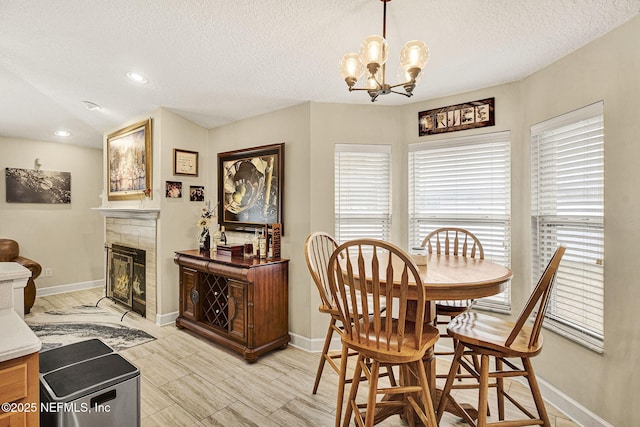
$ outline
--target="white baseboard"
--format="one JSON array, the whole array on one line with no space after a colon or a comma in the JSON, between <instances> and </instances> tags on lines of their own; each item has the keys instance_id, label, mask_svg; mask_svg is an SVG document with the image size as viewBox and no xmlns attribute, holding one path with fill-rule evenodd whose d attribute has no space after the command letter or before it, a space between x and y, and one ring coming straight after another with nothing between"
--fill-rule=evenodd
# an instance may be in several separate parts
<instances>
[{"instance_id":1,"label":"white baseboard","mask_svg":"<svg viewBox=\"0 0 640 427\"><path fill-rule=\"evenodd\" d=\"M165 314L156 314L156 324L160 326L164 326L172 324L174 324L177 317L178 317L179 313L178 311L174 312Z\"/></svg>"},{"instance_id":2,"label":"white baseboard","mask_svg":"<svg viewBox=\"0 0 640 427\"><path fill-rule=\"evenodd\" d=\"M544 399L566 415L576 423L583 427L614 427L609 423L576 401L572 398L541 378L537 377L541 393Z\"/></svg>"},{"instance_id":3,"label":"white baseboard","mask_svg":"<svg viewBox=\"0 0 640 427\"><path fill-rule=\"evenodd\" d=\"M313 353L317 353L321 352L324 344L324 338L311 339L307 337L299 335L289 332L291 339L289 344L297 348ZM335 333L329 350L336 351L341 351L341 340Z\"/></svg>"},{"instance_id":4,"label":"white baseboard","mask_svg":"<svg viewBox=\"0 0 640 427\"><path fill-rule=\"evenodd\" d=\"M104 278L99 280L62 285L54 286L43 288L37 288L36 292L36 296L40 297L64 293L95 288L101 287L105 287Z\"/></svg>"}]
</instances>

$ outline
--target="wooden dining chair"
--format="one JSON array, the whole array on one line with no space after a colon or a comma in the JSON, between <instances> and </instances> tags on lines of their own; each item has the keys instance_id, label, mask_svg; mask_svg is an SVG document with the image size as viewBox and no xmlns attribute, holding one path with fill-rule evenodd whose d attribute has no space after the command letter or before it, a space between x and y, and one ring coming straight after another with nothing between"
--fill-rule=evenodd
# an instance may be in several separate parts
<instances>
[{"instance_id":1,"label":"wooden dining chair","mask_svg":"<svg viewBox=\"0 0 640 427\"><path fill-rule=\"evenodd\" d=\"M416 266L409 255L391 243L370 239L362 239L344 243L335 250L329 259L328 276L332 296L344 327L342 337L343 346L336 415L336 427L340 425L342 404L346 379L346 360L349 349L359 353L346 406L343 426L348 426L353 412L359 426L373 426L378 404L386 410L393 409L404 414L410 425L414 425L414 412L425 425L436 427L435 414L423 359L426 353L438 341L439 333L435 327L424 324L425 314L426 291ZM389 368L399 366L400 384L381 385L378 374L381 367ZM370 385L366 404L357 404L356 397L363 373ZM415 311L406 309L411 299L416 302ZM386 310L379 304L383 297L386 301ZM380 395L384 396L381 402L376 398ZM365 407L364 414L359 411Z\"/></svg>"},{"instance_id":2,"label":"wooden dining chair","mask_svg":"<svg viewBox=\"0 0 640 427\"><path fill-rule=\"evenodd\" d=\"M334 333L342 334L342 324L336 307L333 302L329 287L327 272L328 261L331 255L338 245L334 238L328 234L323 232L314 232L307 237L305 244L305 257L309 271L320 295L321 302L318 308L321 313L329 314L330 318L316 375L312 394L316 394L318 389L324 368L326 362L329 364L338 375L340 372L340 366L335 362L341 358L341 353L337 352L330 352L329 350ZM350 352L348 356L357 356L357 352ZM384 376L394 375L388 371L382 374ZM383 307L386 305L383 300Z\"/></svg>"},{"instance_id":3,"label":"wooden dining chair","mask_svg":"<svg viewBox=\"0 0 640 427\"><path fill-rule=\"evenodd\" d=\"M430 232L422 241L421 246L426 248L429 254L439 254L450 255L473 258L484 259L484 250L482 245L478 238L471 232L463 228L447 227L443 227ZM440 301L436 302L436 315L445 316L449 318L446 322L440 324L447 324L450 319L470 308L472 301L468 300L452 300L450 301Z\"/></svg>"},{"instance_id":4,"label":"wooden dining chair","mask_svg":"<svg viewBox=\"0 0 640 427\"><path fill-rule=\"evenodd\" d=\"M541 352L543 343L541 330L548 301L560 262L566 247L560 246L553 255L527 302L515 323L481 313L467 312L457 316L450 322L447 329L449 334L457 341L454 357L438 408L438 421L441 418L448 401L455 405L469 425L483 427L487 425L488 391L490 387L495 387L498 398L499 421L490 425L518 426L537 425L551 426L537 382L530 359ZM465 410L451 398L451 391L459 365L479 380L478 417L477 424ZM537 415L533 414L512 396L505 392L503 378L526 377L537 411ZM504 421L504 401L505 397L517 407L527 418L520 420ZM480 371L468 364L464 358L466 352L480 357ZM496 362L494 371L490 371L489 357L494 355ZM507 359L519 358L522 364L522 368ZM535 317L531 326L528 321L535 310ZM489 383L493 378L494 384Z\"/></svg>"},{"instance_id":5,"label":"wooden dining chair","mask_svg":"<svg viewBox=\"0 0 640 427\"><path fill-rule=\"evenodd\" d=\"M321 303L318 308L321 313L325 313L330 315L330 319L317 371L312 394L316 394L325 364L326 361L339 375L341 369L334 360L342 357L340 353L331 354L329 351L334 332L341 335L342 331L339 326L340 317L332 301L327 273L328 261L331 255L338 245L334 238L327 233L319 232L314 232L307 237L305 244L305 257L309 271L320 295Z\"/></svg>"},{"instance_id":6,"label":"wooden dining chair","mask_svg":"<svg viewBox=\"0 0 640 427\"><path fill-rule=\"evenodd\" d=\"M421 246L426 248L429 254L438 254L451 255L471 258L484 259L484 250L482 245L478 238L471 232L463 228L447 227L443 227L432 231L423 240ZM448 301L436 301L435 307L436 311L435 321L436 325L447 325L452 318L470 309L474 300L450 300ZM440 351L435 353L436 356L444 355L449 356L454 355L453 351ZM439 336L442 338L453 338L445 331ZM438 375L437 378L446 378L446 375ZM460 380L465 376L460 374L458 378ZM453 341L452 348L455 348L455 341ZM474 359L474 363L478 364L478 360Z\"/></svg>"}]
</instances>

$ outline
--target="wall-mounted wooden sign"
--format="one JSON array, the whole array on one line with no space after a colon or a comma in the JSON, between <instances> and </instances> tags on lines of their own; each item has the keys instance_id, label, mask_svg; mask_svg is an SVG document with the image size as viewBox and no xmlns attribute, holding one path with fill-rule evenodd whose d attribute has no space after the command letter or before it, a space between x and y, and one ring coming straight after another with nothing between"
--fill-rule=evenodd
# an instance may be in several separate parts
<instances>
[{"instance_id":1,"label":"wall-mounted wooden sign","mask_svg":"<svg viewBox=\"0 0 640 427\"><path fill-rule=\"evenodd\" d=\"M494 102L495 97L481 100L424 111L419 112L419 136L456 131L495 125Z\"/></svg>"}]
</instances>

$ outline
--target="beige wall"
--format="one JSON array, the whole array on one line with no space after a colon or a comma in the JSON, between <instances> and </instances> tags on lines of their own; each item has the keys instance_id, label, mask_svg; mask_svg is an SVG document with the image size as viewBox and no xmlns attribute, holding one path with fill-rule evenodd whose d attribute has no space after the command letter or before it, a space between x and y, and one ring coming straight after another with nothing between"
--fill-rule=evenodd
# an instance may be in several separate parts
<instances>
[{"instance_id":1,"label":"beige wall","mask_svg":"<svg viewBox=\"0 0 640 427\"><path fill-rule=\"evenodd\" d=\"M352 105L311 103L311 129L310 154L312 161L309 168L310 181L309 194L310 211L309 228L304 230L293 250L302 253L304 249L304 241L310 232L323 231L334 234L334 144L386 144L392 146L392 192L399 195L402 174L404 170L401 153L402 147L401 116L399 108L371 105ZM302 275L297 281L304 283L311 294L311 304L297 309L306 312L311 321L311 329L304 334L314 339L311 347L319 351L325 335L328 323L326 316L317 312L320 301L319 295L305 265ZM403 214L406 210L394 196L392 212L392 240L401 242L404 237L402 232Z\"/></svg>"},{"instance_id":2,"label":"beige wall","mask_svg":"<svg viewBox=\"0 0 640 427\"><path fill-rule=\"evenodd\" d=\"M302 249L309 227L311 193L310 189L312 177L309 173L310 166L315 160L310 157L310 107L308 103L296 106L256 117L218 128L209 131L209 149L211 154L208 160L207 168L215 173L217 169L217 157L216 153L284 142L285 148L284 213L284 233L281 244L282 257L290 259L289 272L289 330L294 334L309 337L310 320L308 312L311 305L309 281L306 272L306 265ZM244 238L242 233L228 233L230 241L243 242ZM217 188L217 175L210 180L212 188Z\"/></svg>"},{"instance_id":3,"label":"beige wall","mask_svg":"<svg viewBox=\"0 0 640 427\"><path fill-rule=\"evenodd\" d=\"M196 248L198 232L196 223L204 204L200 202L189 202L189 186L194 185L204 185L206 197L214 202L217 197L212 179L216 172L208 167L207 158L216 153L207 146L207 130L165 109L161 109L158 116L159 128L156 140L159 153L159 179L157 196L162 211L158 223L158 268L159 286L157 310L160 315L167 315L178 310L179 281L178 268L173 261L175 251ZM199 172L197 177L173 175L173 152L174 148L199 152ZM165 198L165 181L182 181L183 196L177 199Z\"/></svg>"},{"instance_id":4,"label":"beige wall","mask_svg":"<svg viewBox=\"0 0 640 427\"><path fill-rule=\"evenodd\" d=\"M89 209L99 205L102 188L102 151L68 144L52 143L0 137L0 166L2 173L0 182L0 237L18 240L21 254L40 263L43 268L42 274L36 281L37 290L60 285L82 284L104 280L102 217ZM42 170L71 172L71 204L60 204L6 203L6 194L4 169L8 167L14 168L35 169L35 158L40 158ZM44 277L44 268L52 268L52 277Z\"/></svg>"},{"instance_id":5,"label":"beige wall","mask_svg":"<svg viewBox=\"0 0 640 427\"><path fill-rule=\"evenodd\" d=\"M615 426L640 426L640 413L635 406L638 400L637 392L640 388L640 378L635 360L640 349L640 318L637 312L637 301L640 301L635 245L640 238L640 200L637 196L640 179L640 171L638 167L640 124L637 114L640 109L640 52L637 47L640 40L640 17L636 17L621 27L523 81L522 85L524 121L521 134L524 141L528 138L530 125L604 99L605 134L605 352L600 355L576 345L550 332L545 333L545 349L536 362L540 375L555 386ZM528 172L528 152L524 151L521 159L514 158L514 168L519 167ZM513 215L525 218L528 214L528 204L514 205ZM526 222L516 233L529 243L529 232ZM522 194L529 194L529 180L521 180Z\"/></svg>"}]
</instances>

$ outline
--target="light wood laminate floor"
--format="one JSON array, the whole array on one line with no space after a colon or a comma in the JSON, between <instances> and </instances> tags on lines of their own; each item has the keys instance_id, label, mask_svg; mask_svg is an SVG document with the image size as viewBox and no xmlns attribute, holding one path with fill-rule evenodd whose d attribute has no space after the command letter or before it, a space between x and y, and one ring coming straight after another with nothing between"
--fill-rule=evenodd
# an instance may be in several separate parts
<instances>
[{"instance_id":1,"label":"light wood laminate floor","mask_svg":"<svg viewBox=\"0 0 640 427\"><path fill-rule=\"evenodd\" d=\"M284 350L277 350L260 357L257 363L249 364L239 355L173 326L160 327L135 314L125 316L124 324L144 330L155 336L156 340L119 352L141 370L141 414L143 427L236 426L281 426L286 427L309 426L333 426L337 385L337 376L327 365L317 395L311 393L319 356L290 346ZM38 312L96 303L103 293L102 288L36 298L32 312ZM548 403L547 407L553 427L578 426ZM477 401L475 391L463 391L456 395L457 401L473 403ZM456 417L446 414L439 426L462 426L466 424ZM389 427L406 425L397 415L380 424ZM125 311L107 299L100 302L100 307L109 308L121 313ZM528 392L520 383L510 381L511 393ZM438 366L438 372L446 372L448 363L445 359ZM490 404L495 405L495 394L490 392ZM491 407L491 414L497 414L497 408Z\"/></svg>"}]
</instances>

